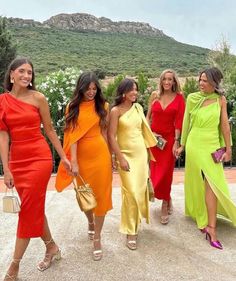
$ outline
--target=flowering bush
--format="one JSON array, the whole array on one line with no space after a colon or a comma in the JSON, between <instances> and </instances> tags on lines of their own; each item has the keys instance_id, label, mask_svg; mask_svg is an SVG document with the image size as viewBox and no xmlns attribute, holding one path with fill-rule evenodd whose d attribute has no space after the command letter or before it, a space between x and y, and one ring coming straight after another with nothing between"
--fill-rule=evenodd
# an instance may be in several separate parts
<instances>
[{"instance_id":1,"label":"flowering bush","mask_svg":"<svg viewBox=\"0 0 236 281\"><path fill-rule=\"evenodd\" d=\"M78 78L82 71L78 70L74 68L67 68L64 70L60 70L56 72L51 73L43 80L42 80L38 86L38 90L43 93L46 97L48 101L50 109L52 120L58 134L60 138L63 134L64 118L64 114L66 106L68 103L75 87Z\"/></svg>"}]
</instances>

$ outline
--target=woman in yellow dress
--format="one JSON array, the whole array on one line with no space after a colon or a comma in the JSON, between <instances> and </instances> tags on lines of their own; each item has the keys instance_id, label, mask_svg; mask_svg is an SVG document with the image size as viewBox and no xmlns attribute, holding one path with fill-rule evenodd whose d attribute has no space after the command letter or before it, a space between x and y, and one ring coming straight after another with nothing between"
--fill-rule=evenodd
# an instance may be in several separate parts
<instances>
[{"instance_id":1,"label":"woman in yellow dress","mask_svg":"<svg viewBox=\"0 0 236 281\"><path fill-rule=\"evenodd\" d=\"M121 219L120 232L127 235L127 239L126 244L129 249L134 250L137 248L137 237L138 229L141 219L145 218L147 223L149 223L149 202L147 185L148 175L148 157L147 148L156 145L156 140L147 123L141 105L135 102L137 98L138 90L138 84L132 79L125 78L120 84L117 89L117 93L114 104L110 114L110 119L108 133L108 137L110 145L118 161L118 169L122 184L122 202Z\"/></svg>"},{"instance_id":2,"label":"woman in yellow dress","mask_svg":"<svg viewBox=\"0 0 236 281\"><path fill-rule=\"evenodd\" d=\"M94 244L93 259L97 261L102 258L101 239L101 233L106 213L112 208L112 201L111 197L112 185L112 172L111 155L108 147L107 140L108 106L102 94L101 88L96 76L92 72L82 73L79 78L72 98L67 108L66 117L66 126L64 136L64 143L63 148L67 156L71 161L72 172L71 176L67 174L62 164L59 165L56 181L56 187L58 191L61 191L69 185L75 176L79 186L82 183L78 175L82 176L85 182L90 184L96 197L97 205L93 211L84 212L88 220L88 235Z\"/></svg>"}]
</instances>

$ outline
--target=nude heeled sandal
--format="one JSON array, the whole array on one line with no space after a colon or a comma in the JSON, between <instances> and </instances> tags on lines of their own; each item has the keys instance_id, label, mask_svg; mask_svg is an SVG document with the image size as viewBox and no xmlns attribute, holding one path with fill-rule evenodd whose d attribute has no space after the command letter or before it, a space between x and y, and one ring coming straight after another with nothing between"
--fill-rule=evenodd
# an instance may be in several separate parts
<instances>
[{"instance_id":1,"label":"nude heeled sandal","mask_svg":"<svg viewBox=\"0 0 236 281\"><path fill-rule=\"evenodd\" d=\"M57 261L61 259L61 250L59 247L58 250L56 253L52 254L46 253L43 261L42 261L38 264L37 268L39 271L43 271L49 268L54 260L58 260ZM51 243L55 243L53 239L48 240L50 241L44 241L45 245L46 246L50 244Z\"/></svg>"},{"instance_id":2,"label":"nude heeled sandal","mask_svg":"<svg viewBox=\"0 0 236 281\"><path fill-rule=\"evenodd\" d=\"M16 281L18 278L18 272L17 270L17 274L13 275L11 275L8 273L6 273L6 274L3 281ZM22 259L14 259L13 258L12 263L19 264L21 260Z\"/></svg>"},{"instance_id":3,"label":"nude heeled sandal","mask_svg":"<svg viewBox=\"0 0 236 281\"><path fill-rule=\"evenodd\" d=\"M129 240L128 236L127 234L126 242L126 246L131 250L136 250L137 248L137 235L134 236L135 239L133 240Z\"/></svg>"},{"instance_id":4,"label":"nude heeled sandal","mask_svg":"<svg viewBox=\"0 0 236 281\"><path fill-rule=\"evenodd\" d=\"M102 259L103 253L101 249L97 250L94 250L93 253L93 260L96 261L100 261ZM100 241L100 239L95 239L92 241L96 242Z\"/></svg>"}]
</instances>

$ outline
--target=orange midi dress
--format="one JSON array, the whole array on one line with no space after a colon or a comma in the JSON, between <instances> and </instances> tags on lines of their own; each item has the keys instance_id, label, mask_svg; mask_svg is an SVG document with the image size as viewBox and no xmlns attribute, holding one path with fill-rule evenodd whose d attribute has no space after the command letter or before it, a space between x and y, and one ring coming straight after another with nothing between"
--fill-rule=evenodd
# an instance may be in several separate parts
<instances>
[{"instance_id":1,"label":"orange midi dress","mask_svg":"<svg viewBox=\"0 0 236 281\"><path fill-rule=\"evenodd\" d=\"M112 191L112 166L111 157L107 143L101 132L101 129L99 123L100 119L95 110L95 100L91 101L86 101L81 103L79 107L79 115L75 129L69 129L65 131L63 148L69 160L70 158L70 148L72 144L77 143L77 157L79 169L79 173L85 181L87 183L89 183L95 195L97 202L97 206L94 210L95 216L104 216L112 207L112 201L111 197ZM72 176L68 175L63 165L60 163L57 174L56 181L56 189L60 192L68 186L72 182L73 178ZM80 186L82 184L81 180L77 177L77 182ZM108 103L104 106L108 107Z\"/></svg>"},{"instance_id":2,"label":"orange midi dress","mask_svg":"<svg viewBox=\"0 0 236 281\"><path fill-rule=\"evenodd\" d=\"M39 237L43 235L46 190L52 169L52 158L50 149L40 129L41 121L39 111L37 107L28 103L22 101L16 98L9 93L0 94L0 130L7 131L10 137L10 147L9 164L10 170L13 176L15 187L19 195L21 202L21 210L19 213L19 218L17 232L17 238L24 238Z\"/></svg>"}]
</instances>

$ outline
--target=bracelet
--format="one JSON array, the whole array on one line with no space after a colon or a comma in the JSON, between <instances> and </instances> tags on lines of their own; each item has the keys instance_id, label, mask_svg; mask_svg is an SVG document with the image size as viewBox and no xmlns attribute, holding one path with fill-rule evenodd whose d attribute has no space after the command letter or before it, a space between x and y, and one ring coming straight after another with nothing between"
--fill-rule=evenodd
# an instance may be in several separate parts
<instances>
[{"instance_id":1,"label":"bracelet","mask_svg":"<svg viewBox=\"0 0 236 281\"><path fill-rule=\"evenodd\" d=\"M180 138L175 138L174 140L178 142L180 142Z\"/></svg>"}]
</instances>

